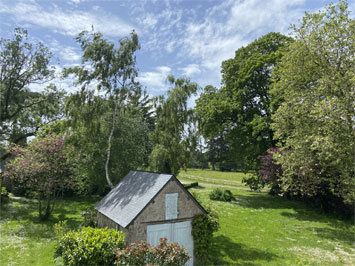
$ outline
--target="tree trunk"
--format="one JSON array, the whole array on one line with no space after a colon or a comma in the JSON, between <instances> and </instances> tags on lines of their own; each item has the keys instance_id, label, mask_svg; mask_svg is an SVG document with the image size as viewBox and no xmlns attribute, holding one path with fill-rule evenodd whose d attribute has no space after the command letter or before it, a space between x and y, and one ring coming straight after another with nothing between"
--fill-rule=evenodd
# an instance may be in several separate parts
<instances>
[{"instance_id":1,"label":"tree trunk","mask_svg":"<svg viewBox=\"0 0 355 266\"><path fill-rule=\"evenodd\" d=\"M49 198L47 201L47 202L45 214L43 218L45 220L46 220L50 217L51 211L51 207L50 202L51 202Z\"/></svg>"},{"instance_id":2,"label":"tree trunk","mask_svg":"<svg viewBox=\"0 0 355 266\"><path fill-rule=\"evenodd\" d=\"M39 218L43 217L42 216L42 207L41 209L42 206L41 201L42 200L38 199L39 203L39 210L38 208L39 214Z\"/></svg>"},{"instance_id":3,"label":"tree trunk","mask_svg":"<svg viewBox=\"0 0 355 266\"><path fill-rule=\"evenodd\" d=\"M118 107L118 103L116 99L115 103L115 107L114 112L112 116L112 125L110 134L108 140L107 156L106 157L105 168L106 178L107 182L111 189L112 187L113 189L113 184L110 178L109 173L109 165L111 149L111 144L114 131L115 127L116 117Z\"/></svg>"}]
</instances>

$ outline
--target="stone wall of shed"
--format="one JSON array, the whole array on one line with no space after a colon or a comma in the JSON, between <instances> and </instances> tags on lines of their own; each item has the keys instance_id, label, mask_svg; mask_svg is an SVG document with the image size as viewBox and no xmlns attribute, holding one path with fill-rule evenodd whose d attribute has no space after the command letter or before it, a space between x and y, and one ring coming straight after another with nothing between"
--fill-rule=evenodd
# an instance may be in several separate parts
<instances>
[{"instance_id":1,"label":"stone wall of shed","mask_svg":"<svg viewBox=\"0 0 355 266\"><path fill-rule=\"evenodd\" d=\"M120 229L118 224L103 214L99 212L97 212L97 219L98 227L102 228L106 227L118 230Z\"/></svg>"},{"instance_id":2,"label":"stone wall of shed","mask_svg":"<svg viewBox=\"0 0 355 266\"><path fill-rule=\"evenodd\" d=\"M201 209L197 206L193 200L181 187L176 181L177 180L171 179L166 185L160 193L154 198L137 218L130 224L128 228L121 228L126 236L126 243L140 242L142 240L146 240L147 236L147 232L146 231L147 225L153 224L173 222L180 222L190 220L196 215L203 213ZM178 218L174 220L165 220L165 193L178 193Z\"/></svg>"}]
</instances>

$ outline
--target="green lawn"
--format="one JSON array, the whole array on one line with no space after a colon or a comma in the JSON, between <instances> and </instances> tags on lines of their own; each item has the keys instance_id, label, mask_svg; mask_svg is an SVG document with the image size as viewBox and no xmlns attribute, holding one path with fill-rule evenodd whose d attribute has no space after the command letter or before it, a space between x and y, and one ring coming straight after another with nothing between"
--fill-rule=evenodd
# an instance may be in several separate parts
<instances>
[{"instance_id":1,"label":"green lawn","mask_svg":"<svg viewBox=\"0 0 355 266\"><path fill-rule=\"evenodd\" d=\"M209 200L208 194L214 187L201 187L189 190L198 194L200 202L207 204L211 204L219 214L221 228L214 236L210 264L221 265L329 265L355 265L355 229L354 222L350 220L343 220L329 214L325 214L320 210L309 207L304 203L271 196L264 192L257 193L238 189L230 189L237 200L231 203L214 201ZM185 174L191 176L195 174L201 178L205 171L207 179L213 176L226 180L234 180L242 178L240 173L218 173L211 171L188 170ZM180 177L183 181L186 177Z\"/></svg>"},{"instance_id":2,"label":"green lawn","mask_svg":"<svg viewBox=\"0 0 355 266\"><path fill-rule=\"evenodd\" d=\"M247 188L242 183L242 179L247 175L240 172L222 172L209 170L193 169L189 169L186 171L181 171L178 176L181 181L188 182L196 182L209 184L214 185L220 185L231 186L239 188Z\"/></svg>"},{"instance_id":3,"label":"green lawn","mask_svg":"<svg viewBox=\"0 0 355 266\"><path fill-rule=\"evenodd\" d=\"M240 183L243 174L237 173L222 173L213 171L190 170L181 173L191 176L190 180L194 180L194 175L199 182L209 184L192 189L198 196L199 200L204 204L210 203L219 213L221 228L214 236L212 249L209 264L222 265L355 265L355 250L354 245L355 229L354 222L350 220L343 220L309 207L304 203L271 196L264 192L258 193L246 191ZM35 201L19 197L13 197L9 203L1 206L0 219L0 265L55 265L53 260L55 243L53 232L53 225L60 220L68 220L68 224L73 228L77 228L81 221L80 213L89 206L93 206L99 198L73 198L60 201L55 210L53 217L47 222L39 222L37 216L37 205ZM208 183L208 179L219 180L214 182L218 185L228 181L234 181L239 182L240 187L230 188L237 200L231 203L210 201L207 194L213 189L213 183ZM180 174L179 179L188 180ZM206 175L207 181L200 182Z\"/></svg>"},{"instance_id":4,"label":"green lawn","mask_svg":"<svg viewBox=\"0 0 355 266\"><path fill-rule=\"evenodd\" d=\"M56 207L53 216L48 221L44 222L39 221L36 201L20 197L12 197L9 203L2 205L0 211L0 266L11 265L55 265L53 260L55 244L53 225L60 220L67 220L70 227L77 228L81 222L81 218L80 213L86 208L93 205L99 198L89 198L61 200Z\"/></svg>"}]
</instances>

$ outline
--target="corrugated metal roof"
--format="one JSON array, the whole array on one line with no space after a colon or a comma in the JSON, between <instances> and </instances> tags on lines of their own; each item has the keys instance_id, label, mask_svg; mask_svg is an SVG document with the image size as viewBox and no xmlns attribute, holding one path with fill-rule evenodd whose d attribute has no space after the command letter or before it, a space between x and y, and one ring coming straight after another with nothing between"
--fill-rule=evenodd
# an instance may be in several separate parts
<instances>
[{"instance_id":1,"label":"corrugated metal roof","mask_svg":"<svg viewBox=\"0 0 355 266\"><path fill-rule=\"evenodd\" d=\"M173 176L174 175L148 172L134 171L130 171L101 201L96 204L95 209L103 214L123 227L128 226L145 207Z\"/></svg>"}]
</instances>

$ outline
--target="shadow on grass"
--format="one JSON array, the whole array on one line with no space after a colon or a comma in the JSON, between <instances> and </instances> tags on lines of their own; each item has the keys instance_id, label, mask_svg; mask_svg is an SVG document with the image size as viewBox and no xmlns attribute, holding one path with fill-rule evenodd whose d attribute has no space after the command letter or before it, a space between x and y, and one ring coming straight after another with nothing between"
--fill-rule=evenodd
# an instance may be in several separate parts
<instances>
[{"instance_id":1,"label":"shadow on grass","mask_svg":"<svg viewBox=\"0 0 355 266\"><path fill-rule=\"evenodd\" d=\"M302 204L299 202L284 198L270 195L265 192L260 192L258 193L254 192L250 192L249 195L235 195L235 204L239 205L240 206L248 208L261 209L261 208L266 209L281 209L300 208Z\"/></svg>"},{"instance_id":2,"label":"shadow on grass","mask_svg":"<svg viewBox=\"0 0 355 266\"><path fill-rule=\"evenodd\" d=\"M328 239L332 241L338 241L345 242L348 244L353 245L354 241L355 228L353 225L353 220L340 217L335 214L326 212L319 208L310 206L305 202L274 196L271 196L265 193L260 194L258 193L250 193L250 195L235 195L236 200L235 204L246 208L259 209L285 209L285 211L281 212L281 216L291 219L296 219L300 221L323 223L329 227L306 227L302 229L314 232L320 237Z\"/></svg>"},{"instance_id":3,"label":"shadow on grass","mask_svg":"<svg viewBox=\"0 0 355 266\"><path fill-rule=\"evenodd\" d=\"M263 261L265 264L279 257L272 253L247 246L243 244L234 242L229 238L225 236L221 235L213 238L213 245L212 250L210 256L210 263L214 265L259 265L254 261Z\"/></svg>"},{"instance_id":4,"label":"shadow on grass","mask_svg":"<svg viewBox=\"0 0 355 266\"><path fill-rule=\"evenodd\" d=\"M338 241L345 242L350 245L354 245L355 228L351 220L343 220L333 219L335 218L326 214L313 214L312 211L302 210L296 210L296 213L282 212L281 215L288 218L296 218L297 220L304 221L321 222L326 224L330 227L305 227L304 229L311 231L309 232L314 232L320 237L328 239L332 241Z\"/></svg>"},{"instance_id":5,"label":"shadow on grass","mask_svg":"<svg viewBox=\"0 0 355 266\"><path fill-rule=\"evenodd\" d=\"M0 222L4 222L6 229L3 233L10 236L27 237L31 239L50 239L54 237L53 225L63 220L67 220L67 223L70 228L74 229L78 228L81 222L81 218L80 214L86 207L93 206L97 199L95 198L80 198L60 199L58 200L51 216L49 219L44 221L39 219L38 214L38 202L35 200L22 197L12 197L8 203L0 206Z\"/></svg>"}]
</instances>

